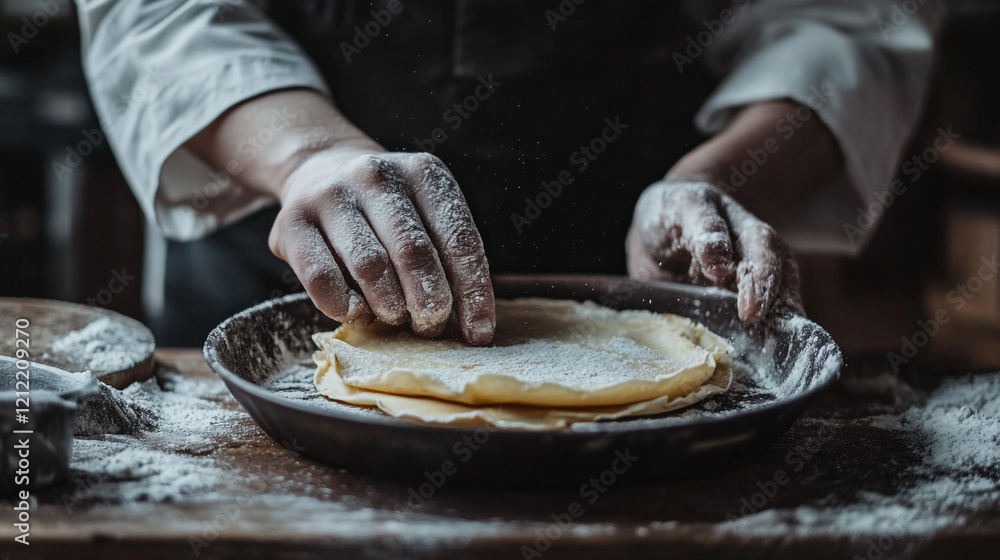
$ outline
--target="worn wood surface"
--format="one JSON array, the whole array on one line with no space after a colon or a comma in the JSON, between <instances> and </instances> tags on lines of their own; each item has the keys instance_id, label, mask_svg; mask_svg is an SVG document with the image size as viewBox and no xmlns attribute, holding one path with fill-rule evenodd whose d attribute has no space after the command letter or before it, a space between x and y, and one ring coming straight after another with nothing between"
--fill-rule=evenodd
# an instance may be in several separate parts
<instances>
[{"instance_id":1,"label":"worn wood surface","mask_svg":"<svg viewBox=\"0 0 1000 560\"><path fill-rule=\"evenodd\" d=\"M12 326L17 319L26 318L30 320L29 328L31 349L46 348L45 352L32 351L31 359L36 362L52 366L67 371L77 372L90 370L97 379L119 390L134 382L148 379L154 373L154 338L149 329L139 321L116 312L93 305L85 305L61 301L24 298L0 298L0 319ZM100 369L91 365L86 358L76 353L60 352L53 349L53 342L74 331L85 328L92 322L105 317L131 331L133 339L146 343L141 346L132 346L122 351L122 363ZM0 355L15 356L16 350L15 336L0 340ZM117 290L122 290L121 281L115 285Z\"/></svg>"},{"instance_id":2,"label":"worn wood surface","mask_svg":"<svg viewBox=\"0 0 1000 560\"><path fill-rule=\"evenodd\" d=\"M239 411L225 427L188 445L184 434L150 432L116 439L188 456L226 474L213 486L188 497L108 499L108 493L143 481L78 475L70 482L40 496L32 515L30 547L12 543L16 532L9 521L0 524L0 553L10 558L432 558L856 558L991 558L1000 544L1000 505L997 501L1000 474L995 465L977 474L994 483L966 501L976 505L956 511L955 496L930 496L914 481L931 445L913 432L880 428L871 419L921 406L919 390L866 380L873 373L854 371L817 404L771 450L724 474L652 486L628 485L627 471L593 501L577 492L483 492L443 486L422 503L413 501L409 485L339 471L302 458L264 434L224 390L210 391L205 398L211 405ZM197 349L158 350L158 377L170 370L214 385L214 378ZM5 502L2 517L13 521L12 503ZM911 386L934 385L933 381L911 379Z\"/></svg>"}]
</instances>

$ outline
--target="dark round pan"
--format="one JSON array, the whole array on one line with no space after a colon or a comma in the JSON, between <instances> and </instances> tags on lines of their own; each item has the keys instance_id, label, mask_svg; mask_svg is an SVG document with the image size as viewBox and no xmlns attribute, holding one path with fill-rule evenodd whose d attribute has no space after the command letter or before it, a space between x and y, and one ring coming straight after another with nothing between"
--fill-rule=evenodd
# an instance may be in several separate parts
<instances>
[{"instance_id":1,"label":"dark round pan","mask_svg":"<svg viewBox=\"0 0 1000 560\"><path fill-rule=\"evenodd\" d=\"M661 480L722 469L744 456L763 450L790 427L810 401L838 377L842 361L838 347L823 329L799 316L772 314L758 325L745 325L737 318L735 294L723 290L668 283L643 283L619 277L567 275L502 275L494 279L497 296L507 298L527 296L587 300L622 309L642 309L688 316L733 341L738 353L735 383L730 391L685 410L654 417L579 425L567 430L527 431L421 425L320 400L306 401L285 397L268 384L294 364L308 362L315 347L310 337L315 332L334 330L339 324L320 313L304 293L291 295L250 308L221 323L209 336L204 349L207 362L264 431L307 457L340 468L397 479L455 483L485 487L575 487L607 470L629 473L622 480L631 482Z\"/></svg>"}]
</instances>

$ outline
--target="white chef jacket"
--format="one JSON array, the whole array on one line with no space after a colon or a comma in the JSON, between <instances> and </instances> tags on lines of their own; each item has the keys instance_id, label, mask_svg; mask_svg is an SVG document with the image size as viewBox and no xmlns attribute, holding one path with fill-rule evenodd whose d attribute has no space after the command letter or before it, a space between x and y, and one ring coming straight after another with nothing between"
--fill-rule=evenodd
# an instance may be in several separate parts
<instances>
[{"instance_id":1,"label":"white chef jacket","mask_svg":"<svg viewBox=\"0 0 1000 560\"><path fill-rule=\"evenodd\" d=\"M855 254L874 228L869 226L860 238L849 240L844 225L858 225L859 209L867 209L890 184L921 111L932 65L934 38L943 11L936 0L717 0L686 3L698 21L729 19L721 33L708 40L706 24L692 26L690 39L710 44L692 62L707 63L723 80L693 118L703 133L715 133L726 127L736 108L753 102L785 98L811 106L837 139L846 162L837 177L816 189L778 230L797 251ZM233 182L221 192L211 185L213 169L187 151L182 144L232 106L262 93L295 86L329 92L320 74L300 48L261 12L260 2L237 0L77 0L83 47L83 64L96 109L121 169L145 213L169 239L194 240L276 201ZM833 91L818 101L816 91Z\"/></svg>"}]
</instances>

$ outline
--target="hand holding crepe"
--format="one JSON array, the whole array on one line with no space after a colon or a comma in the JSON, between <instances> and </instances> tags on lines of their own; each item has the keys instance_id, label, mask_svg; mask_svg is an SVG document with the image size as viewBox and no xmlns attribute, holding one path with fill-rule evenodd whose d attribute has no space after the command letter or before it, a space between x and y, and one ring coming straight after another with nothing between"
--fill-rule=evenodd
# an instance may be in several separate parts
<instances>
[{"instance_id":1,"label":"hand holding crepe","mask_svg":"<svg viewBox=\"0 0 1000 560\"><path fill-rule=\"evenodd\" d=\"M726 390L731 382L730 345L722 338L686 318L637 310L617 311L588 302L529 298L497 301L497 330L491 346L471 347L455 333L440 339L417 338L402 329L377 324L361 327L345 325L330 333L318 333L313 337L320 350L315 353L317 390L331 399L355 405L377 407L389 415L410 420L442 424L491 425L508 428L535 429L559 429L571 423L656 414L684 407Z\"/></svg>"}]
</instances>

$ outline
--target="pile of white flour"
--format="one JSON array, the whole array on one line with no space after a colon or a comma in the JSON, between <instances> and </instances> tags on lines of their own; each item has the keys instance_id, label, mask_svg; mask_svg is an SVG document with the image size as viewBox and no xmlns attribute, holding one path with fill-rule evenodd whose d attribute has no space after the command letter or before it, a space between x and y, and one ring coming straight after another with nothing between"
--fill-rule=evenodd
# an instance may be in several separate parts
<instances>
[{"instance_id":1,"label":"pile of white flour","mask_svg":"<svg viewBox=\"0 0 1000 560\"><path fill-rule=\"evenodd\" d=\"M232 439L231 426L233 420L245 417L245 413L223 405L220 401L227 391L219 379L193 379L161 370L156 378L131 385L122 392L101 383L101 391L76 420L71 467L76 484L75 499L115 504L139 501L167 502L212 499L206 491L217 488L228 472L216 464L210 453Z\"/></svg>"},{"instance_id":2,"label":"pile of white flour","mask_svg":"<svg viewBox=\"0 0 1000 560\"><path fill-rule=\"evenodd\" d=\"M1000 444L1000 373L973 375L948 379L936 390L924 397L889 372L870 379L844 381L855 392L884 397L885 407L896 411L841 422L857 423L863 429L892 431L908 443L905 452L917 454L918 463L893 476L898 485L894 492L861 491L853 503L843 505L811 504L793 508L768 509L724 524L721 529L742 534L769 535L844 533L884 536L883 545L902 535L929 537L945 526L974 527L980 517L996 517L1000 512ZM871 466L891 475L896 466L891 463ZM821 468L828 473L837 471L838 465L825 465ZM800 422L830 423L821 419L804 419ZM859 444L858 453L866 452Z\"/></svg>"},{"instance_id":3,"label":"pile of white flour","mask_svg":"<svg viewBox=\"0 0 1000 560\"><path fill-rule=\"evenodd\" d=\"M101 317L91 322L83 328L68 333L52 342L51 351L60 356L85 358L86 362L80 365L94 372L112 372L127 369L153 351L154 345L152 341L140 338L140 334L126 325L107 317Z\"/></svg>"}]
</instances>

